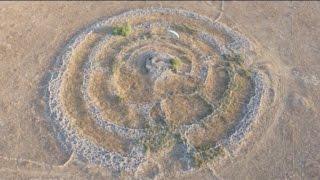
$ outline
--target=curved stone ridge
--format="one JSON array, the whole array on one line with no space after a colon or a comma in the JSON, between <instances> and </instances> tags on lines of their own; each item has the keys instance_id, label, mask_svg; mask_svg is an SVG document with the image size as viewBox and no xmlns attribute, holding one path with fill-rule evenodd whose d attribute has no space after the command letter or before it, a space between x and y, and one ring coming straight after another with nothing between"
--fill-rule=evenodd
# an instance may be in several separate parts
<instances>
[{"instance_id":1,"label":"curved stone ridge","mask_svg":"<svg viewBox=\"0 0 320 180\"><path fill-rule=\"evenodd\" d=\"M55 127L57 137L66 151L75 153L79 158L89 162L118 170L135 171L141 164L162 151L167 151L171 154L179 153L174 157L181 166L183 171L189 171L197 168L213 160L218 156L223 156L223 152L237 148L261 110L261 102L267 94L265 89L268 85L262 71L249 65L245 60L253 59L254 49L249 40L244 36L221 23L215 22L208 18L186 10L163 8L149 8L129 11L114 17L101 20L87 27L75 35L56 58L55 71L52 72L48 87L49 93L48 103L50 112L50 117ZM114 33L115 28L121 26L126 23L130 23L132 33L122 36ZM165 161L169 156L161 157Z\"/></svg>"}]
</instances>

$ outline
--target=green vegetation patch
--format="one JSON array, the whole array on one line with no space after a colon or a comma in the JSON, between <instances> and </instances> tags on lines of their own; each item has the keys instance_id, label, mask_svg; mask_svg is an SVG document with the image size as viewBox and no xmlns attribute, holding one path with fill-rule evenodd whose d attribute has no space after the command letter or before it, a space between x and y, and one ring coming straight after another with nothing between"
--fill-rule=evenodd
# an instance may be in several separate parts
<instances>
[{"instance_id":1,"label":"green vegetation patch","mask_svg":"<svg viewBox=\"0 0 320 180\"><path fill-rule=\"evenodd\" d=\"M121 26L114 27L112 30L112 34L114 35L129 36L127 35L131 34L132 30L132 28L130 24L128 23L125 24Z\"/></svg>"},{"instance_id":2,"label":"green vegetation patch","mask_svg":"<svg viewBox=\"0 0 320 180\"><path fill-rule=\"evenodd\" d=\"M182 64L181 60L177 58L172 58L174 59L170 59L171 68L175 71L177 71L181 65Z\"/></svg>"}]
</instances>

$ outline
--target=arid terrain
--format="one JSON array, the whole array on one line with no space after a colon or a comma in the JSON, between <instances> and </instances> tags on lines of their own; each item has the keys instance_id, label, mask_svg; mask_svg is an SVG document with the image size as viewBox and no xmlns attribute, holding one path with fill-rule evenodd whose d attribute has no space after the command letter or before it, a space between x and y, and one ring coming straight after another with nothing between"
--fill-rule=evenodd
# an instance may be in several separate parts
<instances>
[{"instance_id":1,"label":"arid terrain","mask_svg":"<svg viewBox=\"0 0 320 180\"><path fill-rule=\"evenodd\" d=\"M170 2L149 1L133 2L0 2L0 179L320 179L320 2L312 2Z\"/></svg>"}]
</instances>

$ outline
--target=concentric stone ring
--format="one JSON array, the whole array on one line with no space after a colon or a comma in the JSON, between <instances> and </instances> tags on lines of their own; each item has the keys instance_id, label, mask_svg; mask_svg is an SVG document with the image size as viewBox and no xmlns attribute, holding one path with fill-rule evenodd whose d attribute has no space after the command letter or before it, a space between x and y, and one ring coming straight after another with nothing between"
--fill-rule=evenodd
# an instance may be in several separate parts
<instances>
[{"instance_id":1,"label":"concentric stone ring","mask_svg":"<svg viewBox=\"0 0 320 180\"><path fill-rule=\"evenodd\" d=\"M158 8L132 10L119 15L101 20L75 35L56 58L56 70L52 74L49 84L50 97L48 101L51 119L57 133L57 137L66 151L75 153L80 159L117 170L135 171L153 155L165 159L172 157L159 155L164 151L170 154L179 153L175 157L183 172L196 169L225 154L235 152L255 121L263 109L262 103L269 103L270 91L275 92L271 85L271 80L264 71L254 66L255 52L253 45L246 37L223 24L198 14L180 9ZM128 33L122 34L116 28L126 25L130 26Z\"/></svg>"}]
</instances>

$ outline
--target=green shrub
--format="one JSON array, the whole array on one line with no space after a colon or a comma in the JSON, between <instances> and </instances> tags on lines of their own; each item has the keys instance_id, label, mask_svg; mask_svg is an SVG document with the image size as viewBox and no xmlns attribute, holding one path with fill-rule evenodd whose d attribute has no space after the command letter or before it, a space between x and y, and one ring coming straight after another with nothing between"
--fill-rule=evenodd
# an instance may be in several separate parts
<instances>
[{"instance_id":1,"label":"green shrub","mask_svg":"<svg viewBox=\"0 0 320 180\"><path fill-rule=\"evenodd\" d=\"M175 71L177 71L177 70L181 65L181 60L177 58L172 58L174 59L170 59L171 68Z\"/></svg>"},{"instance_id":2,"label":"green shrub","mask_svg":"<svg viewBox=\"0 0 320 180\"><path fill-rule=\"evenodd\" d=\"M128 36L132 31L131 25L129 23L125 23L127 24L121 26L115 27L113 28L112 33L114 35Z\"/></svg>"}]
</instances>

